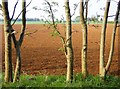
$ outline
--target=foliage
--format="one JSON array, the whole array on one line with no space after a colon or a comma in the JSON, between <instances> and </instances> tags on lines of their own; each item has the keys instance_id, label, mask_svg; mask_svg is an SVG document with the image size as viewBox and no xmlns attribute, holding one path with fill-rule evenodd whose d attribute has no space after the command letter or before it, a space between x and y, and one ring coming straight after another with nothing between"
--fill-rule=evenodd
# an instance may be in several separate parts
<instances>
[{"instance_id":1,"label":"foliage","mask_svg":"<svg viewBox=\"0 0 120 89\"><path fill-rule=\"evenodd\" d=\"M96 88L96 87L100 88L100 87L108 89L109 88L113 88L117 87L116 88L120 87L120 77L107 76L106 79L106 81L101 81L99 76L96 76L90 75L85 79L82 78L82 74L75 74L74 77L75 75L73 83L70 84L66 83L66 79L64 75L60 76L56 75L58 76L49 76L39 75L35 76L31 75L33 76L27 75L22 75L20 81L15 83L2 83L2 87L5 88L19 88L24 87L29 88L42 87L46 88L45 87L47 88L48 87L58 87L69 88L69 87L73 88L77 88L81 87L86 88Z\"/></svg>"}]
</instances>

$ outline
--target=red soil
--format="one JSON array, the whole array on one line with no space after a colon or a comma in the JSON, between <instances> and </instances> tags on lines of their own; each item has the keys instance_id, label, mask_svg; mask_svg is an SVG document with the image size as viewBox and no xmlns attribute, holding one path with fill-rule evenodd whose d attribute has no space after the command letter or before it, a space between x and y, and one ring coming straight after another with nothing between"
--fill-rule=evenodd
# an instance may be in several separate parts
<instances>
[{"instance_id":1,"label":"red soil","mask_svg":"<svg viewBox=\"0 0 120 89\"><path fill-rule=\"evenodd\" d=\"M60 51L57 50L61 47L62 47L61 41L59 37L53 37L49 34L53 31L52 30L47 28L47 26L41 25L27 25L26 33L30 33L36 31L36 32L28 36L27 34L26 36L21 49L22 55L21 53L22 59L22 72L28 74L42 74L49 75L47 74L53 75L57 75L66 74L66 59L64 53ZM88 30L88 58L87 62L88 66L89 74L93 74L94 75L98 74L99 70L99 61L100 41L101 27L99 24L97 28L96 26L98 25L89 25ZM81 26L79 25L74 25L72 26L73 32L73 39L74 57L74 73L80 73L81 71L81 53L82 37L82 33ZM110 68L109 74L116 75L120 75L120 59L118 60L118 51L118 29L117 29L115 45L115 50L113 59L112 64ZM107 30L106 34L107 34L106 42L105 61L107 61L109 54L110 47L111 37L113 26L114 25L109 24ZM64 29L65 31L64 25L58 25L58 27L61 33L64 35ZM3 72L4 70L4 41L3 44L3 51L2 49L3 57L2 55L3 63ZM16 31L20 32L20 25L15 25L14 28ZM13 46L13 62L15 66L15 50ZM15 35L18 37L19 34Z\"/></svg>"}]
</instances>

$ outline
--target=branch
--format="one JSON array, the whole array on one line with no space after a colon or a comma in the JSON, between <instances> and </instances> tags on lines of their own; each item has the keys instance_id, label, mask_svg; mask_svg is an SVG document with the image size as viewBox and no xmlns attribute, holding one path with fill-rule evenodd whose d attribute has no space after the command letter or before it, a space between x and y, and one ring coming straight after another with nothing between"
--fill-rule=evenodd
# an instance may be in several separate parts
<instances>
[{"instance_id":1,"label":"branch","mask_svg":"<svg viewBox=\"0 0 120 89\"><path fill-rule=\"evenodd\" d=\"M10 20L11 22L14 16L17 4L18 4L19 0L17 0L17 1L14 7L13 14Z\"/></svg>"},{"instance_id":2,"label":"branch","mask_svg":"<svg viewBox=\"0 0 120 89\"><path fill-rule=\"evenodd\" d=\"M23 10L24 9L22 13L22 25L21 32L19 40L20 46L22 45L23 40L26 27L26 4L25 0L23 0L22 5Z\"/></svg>"},{"instance_id":3,"label":"branch","mask_svg":"<svg viewBox=\"0 0 120 89\"><path fill-rule=\"evenodd\" d=\"M12 25L13 26L17 20L24 10L25 9L31 4L32 0L31 0L28 5L24 7L22 11L20 12L18 16L14 21Z\"/></svg>"},{"instance_id":4,"label":"branch","mask_svg":"<svg viewBox=\"0 0 120 89\"><path fill-rule=\"evenodd\" d=\"M35 33L39 30L35 30L35 31L24 34L26 35L30 36L30 35Z\"/></svg>"},{"instance_id":5,"label":"branch","mask_svg":"<svg viewBox=\"0 0 120 89\"><path fill-rule=\"evenodd\" d=\"M75 5L75 6L73 14L72 13L71 17L74 16L77 8L80 3L80 2L76 4Z\"/></svg>"},{"instance_id":6,"label":"branch","mask_svg":"<svg viewBox=\"0 0 120 89\"><path fill-rule=\"evenodd\" d=\"M56 32L57 36L60 37L61 41L62 41L63 47L65 51L64 52L66 56L67 53L66 48L66 44L65 39L58 30L57 26L54 19L55 19L51 5L47 0L45 0L49 7L50 12L52 20L52 24L45 18L48 23L52 26L53 32L53 33Z\"/></svg>"},{"instance_id":7,"label":"branch","mask_svg":"<svg viewBox=\"0 0 120 89\"><path fill-rule=\"evenodd\" d=\"M53 11L50 3L46 0L45 0L47 3L49 7L50 11L50 12L52 19L53 24L55 24Z\"/></svg>"},{"instance_id":8,"label":"branch","mask_svg":"<svg viewBox=\"0 0 120 89\"><path fill-rule=\"evenodd\" d=\"M91 0L86 0L84 6L83 5L84 9L86 9L85 5L86 7L86 4Z\"/></svg>"},{"instance_id":9,"label":"branch","mask_svg":"<svg viewBox=\"0 0 120 89\"><path fill-rule=\"evenodd\" d=\"M117 15L115 15L110 15L107 17L113 17ZM99 15L99 16L104 17L103 15Z\"/></svg>"}]
</instances>

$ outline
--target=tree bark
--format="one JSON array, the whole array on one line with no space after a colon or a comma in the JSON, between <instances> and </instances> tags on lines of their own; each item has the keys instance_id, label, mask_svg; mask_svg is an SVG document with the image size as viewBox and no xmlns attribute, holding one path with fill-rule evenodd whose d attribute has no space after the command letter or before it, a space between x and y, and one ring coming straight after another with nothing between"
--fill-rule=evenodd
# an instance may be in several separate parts
<instances>
[{"instance_id":1,"label":"tree bark","mask_svg":"<svg viewBox=\"0 0 120 89\"><path fill-rule=\"evenodd\" d=\"M72 82L73 78L73 58L74 60L73 55L72 40L72 30L71 26L72 28L71 21L71 17L69 4L69 0L65 0L65 6L66 20L66 48L67 52L66 56L67 60L67 77L66 81L68 82Z\"/></svg>"},{"instance_id":2,"label":"tree bark","mask_svg":"<svg viewBox=\"0 0 120 89\"><path fill-rule=\"evenodd\" d=\"M20 47L18 43L16 46L16 58L17 62L16 60L16 66L15 70L14 74L15 72L13 82L15 82L20 79L21 67L21 57L20 52L21 54L20 49Z\"/></svg>"},{"instance_id":3,"label":"tree bark","mask_svg":"<svg viewBox=\"0 0 120 89\"><path fill-rule=\"evenodd\" d=\"M11 34L11 29L12 29L10 20L9 15L8 7L8 3L6 0L6 2L3 0L2 1L2 8L4 16L4 30L5 44L5 77L4 78L5 82L12 82L13 81L12 74L12 49Z\"/></svg>"},{"instance_id":4,"label":"tree bark","mask_svg":"<svg viewBox=\"0 0 120 89\"><path fill-rule=\"evenodd\" d=\"M16 49L16 59L17 61L16 61L16 68L15 69L14 79L13 82L15 82L18 81L20 79L20 74L21 74L21 52L20 52L20 49L24 38L25 28L26 28L26 0L22 0L22 10L24 11L22 12L22 29L21 29L21 34L20 34L20 37L18 41L16 40L16 38L14 34L12 36L14 42L15 48ZM24 9L24 10L23 9Z\"/></svg>"},{"instance_id":5,"label":"tree bark","mask_svg":"<svg viewBox=\"0 0 120 89\"><path fill-rule=\"evenodd\" d=\"M87 27L84 17L84 13L83 0L80 0L80 21L82 28L82 41L83 39L82 48L82 53L81 51L82 55L81 59L82 67L82 73L84 78L88 75L87 66Z\"/></svg>"},{"instance_id":6,"label":"tree bark","mask_svg":"<svg viewBox=\"0 0 120 89\"><path fill-rule=\"evenodd\" d=\"M106 31L107 24L108 14L110 5L110 1L112 0L107 0L106 4L106 8L104 14L103 26L102 27L101 35L100 48L100 60L99 69L99 73L101 78L105 78L106 72L104 65L104 59L105 45Z\"/></svg>"},{"instance_id":7,"label":"tree bark","mask_svg":"<svg viewBox=\"0 0 120 89\"><path fill-rule=\"evenodd\" d=\"M87 25L87 21L88 11L88 1L90 0L86 0L85 3L86 8L84 9L86 9L85 14L85 21Z\"/></svg>"},{"instance_id":8,"label":"tree bark","mask_svg":"<svg viewBox=\"0 0 120 89\"><path fill-rule=\"evenodd\" d=\"M106 68L106 74L110 68L110 67L112 60L114 51L115 37L117 27L119 14L120 8L120 2L119 0L118 5L116 13L116 16L114 22L114 26L112 34L111 42L111 46L108 60L107 64L105 70Z\"/></svg>"}]
</instances>

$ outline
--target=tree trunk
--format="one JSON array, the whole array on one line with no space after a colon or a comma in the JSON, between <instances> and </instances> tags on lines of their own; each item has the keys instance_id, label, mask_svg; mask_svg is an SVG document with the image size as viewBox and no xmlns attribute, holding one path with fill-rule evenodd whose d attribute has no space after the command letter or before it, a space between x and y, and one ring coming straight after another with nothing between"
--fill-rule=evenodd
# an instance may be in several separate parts
<instances>
[{"instance_id":1,"label":"tree trunk","mask_svg":"<svg viewBox=\"0 0 120 89\"><path fill-rule=\"evenodd\" d=\"M65 5L66 19L66 48L67 52L66 56L67 60L67 77L66 81L68 82L72 82L73 78L73 58L74 60L73 55L72 41L72 35L71 22L70 8L69 5L69 0L65 0Z\"/></svg>"},{"instance_id":2,"label":"tree trunk","mask_svg":"<svg viewBox=\"0 0 120 89\"><path fill-rule=\"evenodd\" d=\"M118 7L116 12L116 16L114 22L114 26L112 34L111 43L111 47L108 60L107 64L105 70L106 68L106 74L110 68L110 66L111 64L114 51L115 37L117 27L118 21L119 12L120 8L120 2L119 0Z\"/></svg>"},{"instance_id":3,"label":"tree trunk","mask_svg":"<svg viewBox=\"0 0 120 89\"><path fill-rule=\"evenodd\" d=\"M88 75L87 66L87 27L84 17L84 13L83 0L80 0L80 21L82 28L82 36L83 40L82 47L82 56L81 60L82 66L82 73L84 78Z\"/></svg>"},{"instance_id":4,"label":"tree trunk","mask_svg":"<svg viewBox=\"0 0 120 89\"><path fill-rule=\"evenodd\" d=\"M4 30L5 44L5 77L4 78L5 82L12 82L13 78L12 80L12 49L11 34L11 27L9 15L8 6L8 2L6 2L3 0L2 2L2 6L4 17Z\"/></svg>"},{"instance_id":5,"label":"tree trunk","mask_svg":"<svg viewBox=\"0 0 120 89\"><path fill-rule=\"evenodd\" d=\"M20 79L21 69L21 54L20 50L24 37L25 30L26 26L26 0L22 0L22 11L23 9L22 16L22 28L19 40L17 42L15 35L13 34L12 36L14 43L16 51L16 56L17 60L16 58L17 62L16 60L16 66L15 71L14 78L13 82L15 82Z\"/></svg>"},{"instance_id":6,"label":"tree trunk","mask_svg":"<svg viewBox=\"0 0 120 89\"><path fill-rule=\"evenodd\" d=\"M110 1L112 0L107 0L106 5L106 9L105 10L103 24L101 34L100 48L100 60L99 69L99 73L101 78L105 78L106 72L104 65L104 59L105 45L106 31L107 24L108 14L110 5Z\"/></svg>"},{"instance_id":7,"label":"tree trunk","mask_svg":"<svg viewBox=\"0 0 120 89\"><path fill-rule=\"evenodd\" d=\"M15 71L13 82L17 82L15 81L19 80L21 71L21 61L20 48L19 44L17 44L16 47L16 58L17 56L16 60L17 59Z\"/></svg>"},{"instance_id":8,"label":"tree trunk","mask_svg":"<svg viewBox=\"0 0 120 89\"><path fill-rule=\"evenodd\" d=\"M85 16L85 21L87 25L87 21L88 11L88 0L86 0L85 3L86 7Z\"/></svg>"}]
</instances>

